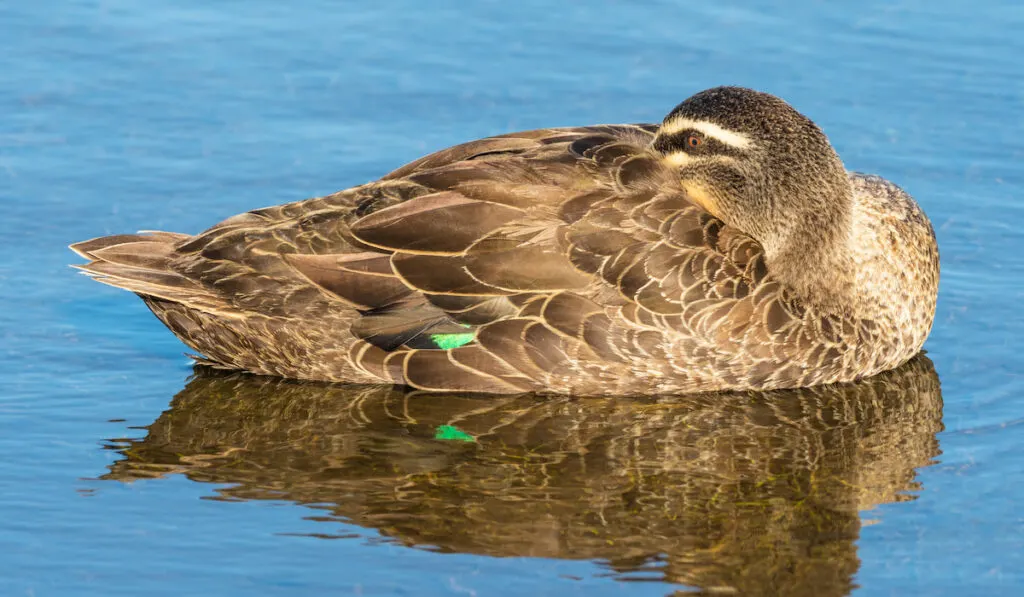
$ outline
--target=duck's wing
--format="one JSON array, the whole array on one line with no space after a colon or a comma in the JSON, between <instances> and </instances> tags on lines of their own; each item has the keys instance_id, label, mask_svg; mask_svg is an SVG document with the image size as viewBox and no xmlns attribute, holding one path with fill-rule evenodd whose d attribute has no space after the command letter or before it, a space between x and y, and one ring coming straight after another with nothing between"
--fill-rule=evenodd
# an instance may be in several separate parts
<instances>
[{"instance_id":1,"label":"duck's wing","mask_svg":"<svg viewBox=\"0 0 1024 597\"><path fill-rule=\"evenodd\" d=\"M456 296L505 296L540 286L579 285L584 280L552 241L564 208L573 214L602 198L616 195L614 171L631 169L612 166L633 154L645 156L653 125L614 125L529 131L469 142L426 156L371 183L325 196L251 211L229 218L204 232L175 244L172 270L230 299L238 309L283 316L299 316L324 309L324 296L376 316L384 308L401 302L405 311L415 291Z\"/></svg>"},{"instance_id":2,"label":"duck's wing","mask_svg":"<svg viewBox=\"0 0 1024 597\"><path fill-rule=\"evenodd\" d=\"M367 314L352 329L384 352L367 348L353 357L370 372L425 389L483 389L487 391L550 388L592 392L622 392L640 362L649 378L677 379L691 368L664 340L674 332L693 339L691 349L707 367L713 360L713 328L724 321L735 321L729 333L745 334L739 327L767 306L740 302L766 277L760 247L749 237L727 227L691 203L656 156L647 151L651 128L599 127L540 131L480 141L430 156L396 171L384 180L416 184L430 191L416 199L371 209L350 223L349 231L356 242L386 254L392 273L421 300L446 316L443 321L468 326L465 331L433 329L398 348L382 345L372 333L377 317L387 315L389 324L409 316L408 333L418 332L422 314L404 304ZM462 336L472 343L440 352L441 342Z\"/></svg>"},{"instance_id":3,"label":"duck's wing","mask_svg":"<svg viewBox=\"0 0 1024 597\"><path fill-rule=\"evenodd\" d=\"M155 296L226 317L263 317L301 327L345 324L336 334L356 338L349 345L350 364L370 377L436 390L507 392L542 389L622 393L640 362L646 378L678 379L695 373L686 361L695 354L713 368L714 329L724 320L746 321L768 307L743 301L764 278L763 258L756 243L692 205L648 146L656 126L611 125L522 132L463 144L423 157L375 182L331 195L239 214L192 238L130 241L132 251L106 250L117 262L100 258L84 267L129 290L141 262L135 250L157 251L162 283L180 285L180 296L162 286ZM665 339L669 332L693 339L693 346L676 346L672 355Z\"/></svg>"}]
</instances>

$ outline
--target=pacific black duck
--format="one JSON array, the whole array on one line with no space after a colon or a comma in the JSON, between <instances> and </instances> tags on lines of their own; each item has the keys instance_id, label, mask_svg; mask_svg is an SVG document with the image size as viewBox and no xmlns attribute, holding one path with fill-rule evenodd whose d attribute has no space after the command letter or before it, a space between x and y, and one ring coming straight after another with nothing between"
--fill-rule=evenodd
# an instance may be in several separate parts
<instances>
[{"instance_id":1,"label":"pacific black duck","mask_svg":"<svg viewBox=\"0 0 1024 597\"><path fill-rule=\"evenodd\" d=\"M71 246L90 262L79 267L99 281L138 293L158 317L208 364L270 375L341 382L402 384L425 390L506 393L546 391L595 395L787 388L853 380L896 367L920 351L933 323L939 274L937 245L929 220L910 196L881 177L849 173L818 126L777 97L744 88L720 87L697 93L672 110L660 125L610 125L534 130L473 141L428 155L370 183L330 195L239 214L198 235L158 232L103 237Z\"/></svg>"}]
</instances>

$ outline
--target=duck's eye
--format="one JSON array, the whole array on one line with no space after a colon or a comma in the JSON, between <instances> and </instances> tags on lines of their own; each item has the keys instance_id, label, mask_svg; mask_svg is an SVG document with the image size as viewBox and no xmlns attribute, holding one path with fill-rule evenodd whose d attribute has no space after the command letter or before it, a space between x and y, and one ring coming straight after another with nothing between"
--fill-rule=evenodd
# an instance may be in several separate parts
<instances>
[{"instance_id":1,"label":"duck's eye","mask_svg":"<svg viewBox=\"0 0 1024 597\"><path fill-rule=\"evenodd\" d=\"M689 148L694 149L699 147L704 144L704 139L700 135L694 134L690 134L686 140L686 144Z\"/></svg>"}]
</instances>

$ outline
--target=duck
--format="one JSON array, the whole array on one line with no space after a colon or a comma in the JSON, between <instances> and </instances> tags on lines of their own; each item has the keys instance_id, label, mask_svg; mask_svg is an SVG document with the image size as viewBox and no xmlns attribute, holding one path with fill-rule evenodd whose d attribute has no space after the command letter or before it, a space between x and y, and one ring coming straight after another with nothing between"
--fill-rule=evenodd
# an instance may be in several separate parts
<instances>
[{"instance_id":1,"label":"duck","mask_svg":"<svg viewBox=\"0 0 1024 597\"><path fill-rule=\"evenodd\" d=\"M478 139L429 154L370 182L331 194L237 214L196 235L158 231L100 237L70 245L87 262L74 266L97 281L136 293L162 323L195 352L199 364L269 376L357 384L391 384L432 392L640 395L788 389L854 381L900 366L920 352L934 321L939 275L938 247L931 223L916 201L898 186L878 176L848 171L822 129L777 96L743 87L725 86L699 91L672 109L660 124L601 125L539 129Z\"/></svg>"}]
</instances>

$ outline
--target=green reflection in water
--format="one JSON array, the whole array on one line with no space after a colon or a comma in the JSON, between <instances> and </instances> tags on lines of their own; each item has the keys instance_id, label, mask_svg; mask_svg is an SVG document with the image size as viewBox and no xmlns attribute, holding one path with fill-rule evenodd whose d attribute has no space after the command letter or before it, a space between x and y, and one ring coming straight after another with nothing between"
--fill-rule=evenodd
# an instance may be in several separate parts
<instances>
[{"instance_id":1,"label":"green reflection in water","mask_svg":"<svg viewBox=\"0 0 1024 597\"><path fill-rule=\"evenodd\" d=\"M472 435L466 433L453 426L447 425L442 425L437 428L435 435L435 439L442 440L448 440L468 442L474 442L475 440Z\"/></svg>"}]
</instances>

